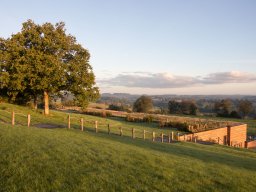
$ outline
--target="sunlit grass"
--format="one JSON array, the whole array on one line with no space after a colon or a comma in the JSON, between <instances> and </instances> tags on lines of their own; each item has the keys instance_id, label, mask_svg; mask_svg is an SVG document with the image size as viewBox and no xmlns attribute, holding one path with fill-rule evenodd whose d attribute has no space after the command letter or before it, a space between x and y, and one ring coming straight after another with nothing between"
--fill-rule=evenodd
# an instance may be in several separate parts
<instances>
[{"instance_id":1,"label":"sunlit grass","mask_svg":"<svg viewBox=\"0 0 256 192\"><path fill-rule=\"evenodd\" d=\"M30 112L32 116L32 125L29 129L23 117L17 117L17 123L13 128L8 121L4 123L3 119L8 120L10 116L0 111L0 191L254 191L256 187L256 153L245 149L239 149L216 145L203 145L192 143L174 143L170 144L133 139L129 136L108 135L102 131L95 133L93 127L86 129L83 133L79 129L79 123L80 114L72 115L79 122L70 124L72 129L68 130L66 126L67 114L53 111L51 116L46 118L40 113L21 107L4 104L10 110L12 106L15 111L25 113ZM137 125L136 129L159 129L153 125L127 123L123 121L107 119L114 126L125 125L132 127ZM49 129L37 128L33 126L41 122L62 124L64 128ZM97 120L105 123L106 119L91 116L82 116L91 121Z\"/></svg>"}]
</instances>

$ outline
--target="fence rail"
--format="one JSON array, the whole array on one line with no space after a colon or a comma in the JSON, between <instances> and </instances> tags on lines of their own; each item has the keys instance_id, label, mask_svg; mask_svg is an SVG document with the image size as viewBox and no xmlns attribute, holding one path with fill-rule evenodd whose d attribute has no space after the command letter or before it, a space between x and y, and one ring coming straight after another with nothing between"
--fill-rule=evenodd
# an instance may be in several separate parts
<instances>
[{"instance_id":1,"label":"fence rail","mask_svg":"<svg viewBox=\"0 0 256 192\"><path fill-rule=\"evenodd\" d=\"M181 133L172 131L168 133L166 133L155 131L149 131L145 129L139 129L120 126L114 126L110 123L106 121L106 122L97 121L90 120L86 120L82 117L72 117L69 113L65 119L64 117L64 121L66 121L66 128L69 129L74 128L74 126L78 127L82 131L92 131L96 133L101 133L112 134L121 136L130 137L133 139L137 139L137 138L145 140L149 140L153 142L170 143L176 142L183 141L197 142L197 138L196 134L192 134L188 135L185 134L181 135ZM24 117L26 118L26 124L28 128L31 127L31 114L16 113L13 111L5 111L11 119L11 125L15 127L16 121L15 117L17 116ZM218 142L219 144L220 140L218 137Z\"/></svg>"},{"instance_id":2,"label":"fence rail","mask_svg":"<svg viewBox=\"0 0 256 192\"><path fill-rule=\"evenodd\" d=\"M72 117L69 113L65 119L64 117L64 121L66 118L66 124L67 129L71 129L72 127L72 122L80 123L79 124L80 130L83 131L94 131L96 133L102 132L100 133L114 134L116 135L130 137L134 139L139 138L145 140L150 140L154 142L170 143L179 141L179 134L181 133L169 132L168 134L161 132L150 131L143 129L139 129L131 128L120 126L113 126L109 123L105 123L97 121L87 120L81 117ZM18 124L25 125L29 128L30 126L31 128L31 114L25 114L12 111L0 110L4 111L9 114L8 116L10 117L11 121L11 125L14 126L16 125L16 116L25 117L26 119L26 123L20 123ZM87 127L85 127L85 124L87 124Z\"/></svg>"}]
</instances>

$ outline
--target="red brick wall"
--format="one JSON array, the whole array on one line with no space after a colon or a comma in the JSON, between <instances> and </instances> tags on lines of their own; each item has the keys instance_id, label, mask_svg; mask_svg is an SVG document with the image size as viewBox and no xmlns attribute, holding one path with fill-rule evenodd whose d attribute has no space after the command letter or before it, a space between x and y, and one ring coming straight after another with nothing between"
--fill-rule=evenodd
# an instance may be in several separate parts
<instances>
[{"instance_id":1,"label":"red brick wall","mask_svg":"<svg viewBox=\"0 0 256 192\"><path fill-rule=\"evenodd\" d=\"M245 124L241 124L243 125L236 125L238 126L220 128L212 130L205 131L192 134L188 134L184 136L180 136L179 139L180 141L184 141L185 140L190 141L192 138L193 142L195 137L198 141L204 141L222 144L238 147L245 147L245 144L247 132L247 125Z\"/></svg>"},{"instance_id":2,"label":"red brick wall","mask_svg":"<svg viewBox=\"0 0 256 192\"><path fill-rule=\"evenodd\" d=\"M230 146L241 147L245 147L245 142L247 139L247 124L243 124L241 125L230 127Z\"/></svg>"},{"instance_id":3,"label":"red brick wall","mask_svg":"<svg viewBox=\"0 0 256 192\"><path fill-rule=\"evenodd\" d=\"M245 147L249 149L256 149L256 140L252 141L250 141L246 142L246 146Z\"/></svg>"},{"instance_id":4,"label":"red brick wall","mask_svg":"<svg viewBox=\"0 0 256 192\"><path fill-rule=\"evenodd\" d=\"M195 135L197 138L197 140L207 141L221 144L226 144L227 136L227 129L225 126L224 128L220 128L212 130L196 133Z\"/></svg>"}]
</instances>

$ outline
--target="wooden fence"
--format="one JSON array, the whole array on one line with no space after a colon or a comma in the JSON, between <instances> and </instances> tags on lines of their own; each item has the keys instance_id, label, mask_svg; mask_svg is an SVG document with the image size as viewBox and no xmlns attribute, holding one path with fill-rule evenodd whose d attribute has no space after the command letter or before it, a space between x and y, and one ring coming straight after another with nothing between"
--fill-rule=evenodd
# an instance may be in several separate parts
<instances>
[{"instance_id":1,"label":"wooden fence","mask_svg":"<svg viewBox=\"0 0 256 192\"><path fill-rule=\"evenodd\" d=\"M153 131L151 132L144 129L142 130L140 129L130 128L119 126L113 126L112 127L110 123L105 124L97 121L91 121L85 120L82 118L80 118L80 129L81 131L85 131L84 127L84 123L85 123L90 126L90 128L94 130L95 133L104 133L117 135L122 136L129 136L134 139L136 138L140 138L144 140L148 140L157 141L164 143L169 143L174 142L179 140L179 135L180 133L171 132L167 134L162 132L161 133ZM78 120L77 118L73 118L69 114L67 118L68 119L67 126L68 129L71 129L72 122L72 118L73 120Z\"/></svg>"},{"instance_id":2,"label":"wooden fence","mask_svg":"<svg viewBox=\"0 0 256 192\"><path fill-rule=\"evenodd\" d=\"M72 118L70 114L67 116L67 120L66 125L67 129L71 129L72 127L72 122L79 121L80 130L83 131L87 130L88 131L92 131L96 133L101 133L112 134L121 136L130 137L133 139L139 138L140 139L146 140L150 140L154 142L170 143L180 141L181 133L177 132L173 132L165 133L161 132L153 131L152 132L144 129L140 129L130 128L119 126L113 126L109 123L104 123L97 121L92 121L86 120L83 118L73 117ZM10 114L11 121L11 125L14 126L16 125L16 117L17 115L21 116L26 119L26 125L28 128L31 127L31 114L24 114L20 113L5 111L5 112ZM185 139L181 141L189 141ZM194 139L193 142L196 142L196 139ZM86 123L87 127L86 129L85 125ZM21 125L25 125L24 123Z\"/></svg>"}]
</instances>

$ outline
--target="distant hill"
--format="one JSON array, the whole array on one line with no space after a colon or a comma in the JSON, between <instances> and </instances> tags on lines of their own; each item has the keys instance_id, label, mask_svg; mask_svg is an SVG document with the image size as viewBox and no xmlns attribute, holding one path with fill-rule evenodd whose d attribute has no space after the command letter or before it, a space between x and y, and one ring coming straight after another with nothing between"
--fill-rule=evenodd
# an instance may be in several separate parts
<instances>
[{"instance_id":1,"label":"distant hill","mask_svg":"<svg viewBox=\"0 0 256 192\"><path fill-rule=\"evenodd\" d=\"M246 99L250 101L256 105L256 96L248 95L181 95L169 94L166 94L162 95L150 95L155 105L159 107L166 106L169 101L174 99L175 100L192 100L197 101L202 100L211 101L215 101L225 99L237 100ZM133 104L137 98L138 98L142 95L137 94L119 93L102 93L99 102L111 103L116 102L122 102L126 104Z\"/></svg>"}]
</instances>

